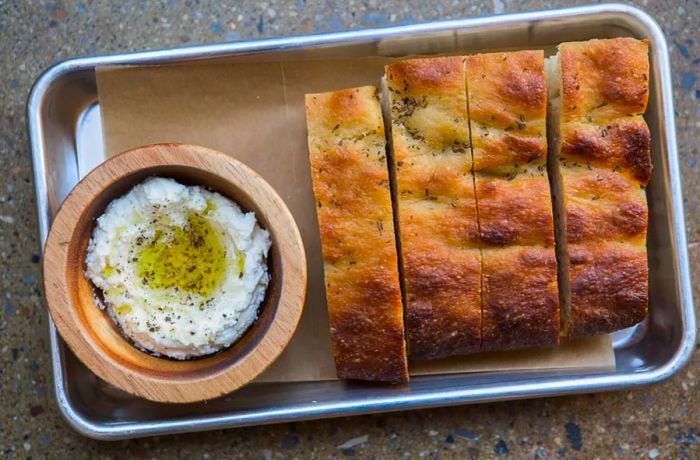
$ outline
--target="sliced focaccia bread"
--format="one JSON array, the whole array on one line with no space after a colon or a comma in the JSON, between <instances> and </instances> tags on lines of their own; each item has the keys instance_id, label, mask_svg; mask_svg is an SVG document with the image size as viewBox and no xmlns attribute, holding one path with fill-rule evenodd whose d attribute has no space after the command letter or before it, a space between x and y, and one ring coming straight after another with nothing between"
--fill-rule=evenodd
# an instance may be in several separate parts
<instances>
[{"instance_id":1,"label":"sliced focaccia bread","mask_svg":"<svg viewBox=\"0 0 700 460\"><path fill-rule=\"evenodd\" d=\"M324 264L325 286L330 323L333 351L338 377L343 378L394 382L408 381L402 305L384 129L380 104L376 88L369 86L306 96L306 110L311 170Z\"/></svg>"},{"instance_id":2,"label":"sliced focaccia bread","mask_svg":"<svg viewBox=\"0 0 700 460\"><path fill-rule=\"evenodd\" d=\"M464 62L464 57L441 57L437 58L405 60L387 66L385 78L391 123L399 231L406 301L406 331L409 356L414 359L428 359L474 352L480 349L481 319L481 262L469 140Z\"/></svg>"},{"instance_id":3,"label":"sliced focaccia bread","mask_svg":"<svg viewBox=\"0 0 700 460\"><path fill-rule=\"evenodd\" d=\"M569 331L571 337L585 337L613 331L630 326L642 320L646 316L648 292L647 255L645 242L625 241L601 241L571 244L567 248L570 259L570 289L572 304Z\"/></svg>"},{"instance_id":4,"label":"sliced focaccia bread","mask_svg":"<svg viewBox=\"0 0 700 460\"><path fill-rule=\"evenodd\" d=\"M483 249L483 289L485 301L483 305L482 347L484 351L500 351L535 346L549 346L557 344L559 335L558 296L556 273L556 261L551 247L514 245L496 248Z\"/></svg>"},{"instance_id":5,"label":"sliced focaccia bread","mask_svg":"<svg viewBox=\"0 0 700 460\"><path fill-rule=\"evenodd\" d=\"M542 51L520 51L472 55L467 57L467 66L469 113L474 165L474 170L505 175L521 170L525 166L537 166L546 164L547 143L546 130L547 91L543 65L544 56Z\"/></svg>"},{"instance_id":6,"label":"sliced focaccia bread","mask_svg":"<svg viewBox=\"0 0 700 460\"><path fill-rule=\"evenodd\" d=\"M560 44L558 55L548 59L547 68L551 106L549 119L550 149L549 171L556 208L557 250L564 335L579 337L606 333L631 326L645 318L648 300L648 273L646 253L646 233L648 222L645 188L651 177L650 132L642 116L647 105L649 66L646 42L629 37Z\"/></svg>"},{"instance_id":7,"label":"sliced focaccia bread","mask_svg":"<svg viewBox=\"0 0 700 460\"><path fill-rule=\"evenodd\" d=\"M551 195L546 170L546 115L547 99L543 51L519 51L468 56L466 65L469 111L480 240L483 244L482 257L482 350L504 350L532 346L550 346L559 342L559 309Z\"/></svg>"}]
</instances>

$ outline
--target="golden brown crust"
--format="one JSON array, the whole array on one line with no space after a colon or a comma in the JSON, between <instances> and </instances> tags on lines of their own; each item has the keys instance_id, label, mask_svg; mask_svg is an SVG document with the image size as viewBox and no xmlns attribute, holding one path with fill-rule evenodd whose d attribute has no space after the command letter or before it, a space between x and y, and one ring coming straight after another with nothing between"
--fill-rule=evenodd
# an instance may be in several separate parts
<instances>
[{"instance_id":1,"label":"golden brown crust","mask_svg":"<svg viewBox=\"0 0 700 460\"><path fill-rule=\"evenodd\" d=\"M645 243L648 217L645 192L637 183L631 182L621 174L609 170L578 165L562 167L563 175L562 179L566 197L567 235L569 243L589 242L601 240L630 240L641 244Z\"/></svg>"},{"instance_id":2,"label":"golden brown crust","mask_svg":"<svg viewBox=\"0 0 700 460\"><path fill-rule=\"evenodd\" d=\"M553 248L515 246L504 248L483 250L483 292L482 351L508 350L533 346L551 346L558 344L559 330L559 307L557 283L557 267Z\"/></svg>"},{"instance_id":3,"label":"golden brown crust","mask_svg":"<svg viewBox=\"0 0 700 460\"><path fill-rule=\"evenodd\" d=\"M404 271L406 294L406 329L410 355L414 359L433 359L458 354L464 354L478 351L481 323L480 298L480 276L481 268L480 251L476 249L461 249L433 242L435 246L431 246L425 241L416 241L410 237L406 238L402 236L402 244L414 248L412 252L404 251Z\"/></svg>"},{"instance_id":4,"label":"golden brown crust","mask_svg":"<svg viewBox=\"0 0 700 460\"><path fill-rule=\"evenodd\" d=\"M400 161L424 155L453 154L459 157L469 156L469 135L467 123L466 96L464 85L464 58L457 56L426 59L416 59L401 61L385 67L387 84L391 103L392 131L393 140L398 143L395 161ZM467 171L471 170L470 162Z\"/></svg>"},{"instance_id":5,"label":"golden brown crust","mask_svg":"<svg viewBox=\"0 0 700 460\"><path fill-rule=\"evenodd\" d=\"M306 107L311 169L324 261L327 301L331 326L331 336L338 377L345 378L385 381L397 383L408 381L408 376L404 340L403 317L388 170L386 161L384 131L379 102L375 87L360 87L329 93L306 95Z\"/></svg>"},{"instance_id":6,"label":"golden brown crust","mask_svg":"<svg viewBox=\"0 0 700 460\"><path fill-rule=\"evenodd\" d=\"M560 44L561 81L560 164L568 246L570 291L570 337L602 334L633 325L645 318L648 301L646 243L648 216L644 187L651 179L650 132L642 116L647 104L649 67L647 55L647 42L626 38Z\"/></svg>"},{"instance_id":7,"label":"golden brown crust","mask_svg":"<svg viewBox=\"0 0 700 460\"><path fill-rule=\"evenodd\" d=\"M397 193L400 205L400 230L403 238L413 235L422 235L429 230L432 235L427 241L435 240L457 247L477 247L479 236L476 213L476 205L473 186L468 170L465 174L465 156L451 155L446 157L425 155L396 162L396 173L398 178ZM401 156L395 147L395 152Z\"/></svg>"},{"instance_id":8,"label":"golden brown crust","mask_svg":"<svg viewBox=\"0 0 700 460\"><path fill-rule=\"evenodd\" d=\"M419 59L411 59L399 61L385 67L387 80L390 84L390 91L397 95L401 94L402 98L412 96L429 95L439 98L451 91L455 91L455 97L460 98L459 93L464 91L463 85L458 81L464 76L464 58L460 56L443 57Z\"/></svg>"},{"instance_id":9,"label":"golden brown crust","mask_svg":"<svg viewBox=\"0 0 700 460\"><path fill-rule=\"evenodd\" d=\"M651 177L652 170L650 152L650 146L651 142L649 128L642 117L629 117L616 120L600 125L570 122L561 126L561 158L570 161L586 162L601 167L606 167L629 175L635 180L642 184L647 184Z\"/></svg>"},{"instance_id":10,"label":"golden brown crust","mask_svg":"<svg viewBox=\"0 0 700 460\"><path fill-rule=\"evenodd\" d=\"M649 76L648 41L623 37L619 38L566 43L559 46L559 52L562 77L562 116L564 122L576 121L605 122L621 117L644 114L648 99L648 80Z\"/></svg>"},{"instance_id":11,"label":"golden brown crust","mask_svg":"<svg viewBox=\"0 0 700 460\"><path fill-rule=\"evenodd\" d=\"M557 270L554 248L553 212L549 185L546 173L546 91L543 51L522 51L469 56L467 63L467 81L471 135L475 166L474 170L480 237L485 246L482 250L482 351L506 350L531 346L551 346L559 342L559 303L557 287Z\"/></svg>"},{"instance_id":12,"label":"golden brown crust","mask_svg":"<svg viewBox=\"0 0 700 460\"><path fill-rule=\"evenodd\" d=\"M568 245L572 264L570 269L572 301L570 338L583 337L611 332L631 326L643 320L647 314L648 294L648 275L646 249L644 245L635 245L627 243L601 242L597 243L575 244Z\"/></svg>"},{"instance_id":13,"label":"golden brown crust","mask_svg":"<svg viewBox=\"0 0 700 460\"><path fill-rule=\"evenodd\" d=\"M464 57L442 57L401 61L386 67L387 84L391 101L393 156L396 175L398 219L404 268L404 284L406 296L406 328L409 354L412 359L428 359L477 351L479 347L481 314L480 270L481 266L469 144L464 65Z\"/></svg>"},{"instance_id":14,"label":"golden brown crust","mask_svg":"<svg viewBox=\"0 0 700 460\"><path fill-rule=\"evenodd\" d=\"M553 220L549 186L545 173L541 172L533 175L528 172L504 178L476 174L475 178L478 201L478 211L481 240L487 245L510 245L508 244L554 246Z\"/></svg>"},{"instance_id":15,"label":"golden brown crust","mask_svg":"<svg viewBox=\"0 0 700 460\"><path fill-rule=\"evenodd\" d=\"M372 266L359 264L339 270L328 269L325 278L325 286L329 307L329 317L334 356L338 378L389 382L398 383L407 381L407 367L404 353L404 334L403 327L396 327L399 319L396 310L402 300L395 268L390 268L376 264Z\"/></svg>"},{"instance_id":16,"label":"golden brown crust","mask_svg":"<svg viewBox=\"0 0 700 460\"><path fill-rule=\"evenodd\" d=\"M546 157L546 85L544 75L544 56L542 51L520 51L503 53L480 54L467 57L467 72L469 99L469 112L474 163L474 170L506 173L525 164L537 165L544 164Z\"/></svg>"},{"instance_id":17,"label":"golden brown crust","mask_svg":"<svg viewBox=\"0 0 700 460\"><path fill-rule=\"evenodd\" d=\"M475 171L490 171L497 173L506 174L516 169L517 165L540 164L546 156L546 145L539 136L529 136L504 132L499 135L495 135L494 131L484 127L485 126L473 126L472 139L475 151Z\"/></svg>"}]
</instances>

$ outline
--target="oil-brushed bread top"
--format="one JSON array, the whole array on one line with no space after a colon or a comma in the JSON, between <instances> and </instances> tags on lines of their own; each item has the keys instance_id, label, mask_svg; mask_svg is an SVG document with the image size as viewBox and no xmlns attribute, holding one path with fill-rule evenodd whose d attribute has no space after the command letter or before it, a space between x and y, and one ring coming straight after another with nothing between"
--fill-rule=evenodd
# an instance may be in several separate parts
<instances>
[{"instance_id":1,"label":"oil-brushed bread top","mask_svg":"<svg viewBox=\"0 0 700 460\"><path fill-rule=\"evenodd\" d=\"M469 113L474 161L474 170L506 174L517 171L524 165L536 166L545 164L547 151L546 130L546 120L547 96L544 76L542 51L521 51L516 52L481 54L467 56L467 65L469 100Z\"/></svg>"},{"instance_id":2,"label":"oil-brushed bread top","mask_svg":"<svg viewBox=\"0 0 700 460\"><path fill-rule=\"evenodd\" d=\"M569 243L587 242L601 240L611 240L615 241L626 240L645 245L648 216L645 191L636 183L630 181L621 174L611 170L584 166L567 166L562 180L566 195L567 235Z\"/></svg>"},{"instance_id":3,"label":"oil-brushed bread top","mask_svg":"<svg viewBox=\"0 0 700 460\"><path fill-rule=\"evenodd\" d=\"M650 141L649 129L641 115L645 112L648 100L649 61L647 40L622 38L565 43L559 46L559 53L561 88L561 158L588 161L591 165L613 169L627 175L642 184L647 184L651 176Z\"/></svg>"},{"instance_id":4,"label":"oil-brushed bread top","mask_svg":"<svg viewBox=\"0 0 700 460\"><path fill-rule=\"evenodd\" d=\"M547 99L542 50L471 55L467 57L467 81L471 137L481 240L488 245L520 244L553 245L554 239L552 208L546 169L547 142L546 137L546 115Z\"/></svg>"},{"instance_id":5,"label":"oil-brushed bread top","mask_svg":"<svg viewBox=\"0 0 700 460\"><path fill-rule=\"evenodd\" d=\"M612 332L638 323L646 316L648 299L648 282L647 253L645 245L613 241L596 241L583 244L569 244L572 310L569 337L584 337Z\"/></svg>"},{"instance_id":6,"label":"oil-brushed bread top","mask_svg":"<svg viewBox=\"0 0 700 460\"><path fill-rule=\"evenodd\" d=\"M483 296L482 351L499 351L536 346L550 346L558 344L559 330L559 306L556 273L556 260L552 248L537 246L507 246L499 248L486 248L482 251L483 263Z\"/></svg>"},{"instance_id":7,"label":"oil-brushed bread top","mask_svg":"<svg viewBox=\"0 0 700 460\"><path fill-rule=\"evenodd\" d=\"M594 123L568 122L561 125L560 135L562 140L560 155L564 161L584 163L592 167L614 170L620 174L628 177L630 181L645 185L650 181L652 170L650 151L651 140L648 126L641 116L633 116Z\"/></svg>"},{"instance_id":8,"label":"oil-brushed bread top","mask_svg":"<svg viewBox=\"0 0 700 460\"><path fill-rule=\"evenodd\" d=\"M588 41L563 43L559 47L561 71L562 122L580 121L584 122L603 123L623 117L644 114L648 99L649 66L647 41L624 37L611 39L596 39Z\"/></svg>"},{"instance_id":9,"label":"oil-brushed bread top","mask_svg":"<svg viewBox=\"0 0 700 460\"><path fill-rule=\"evenodd\" d=\"M559 175L562 220L559 238L565 251L560 256L568 270L563 276L568 276L565 308L569 319L565 329L572 338L611 332L630 326L642 320L646 314L648 299L646 245L648 218L645 188L652 174L650 132L642 116L647 106L649 66L646 41L627 37L560 44L558 57L559 69L553 69L560 100L555 108L559 113L555 122L558 133Z\"/></svg>"},{"instance_id":10,"label":"oil-brushed bread top","mask_svg":"<svg viewBox=\"0 0 700 460\"><path fill-rule=\"evenodd\" d=\"M386 67L386 85L389 94L398 216L406 300L406 329L409 357L416 359L428 359L473 352L479 350L481 325L480 290L481 265L469 139L464 63L464 57L441 57L400 61Z\"/></svg>"},{"instance_id":11,"label":"oil-brushed bread top","mask_svg":"<svg viewBox=\"0 0 700 460\"><path fill-rule=\"evenodd\" d=\"M480 238L482 245L482 351L503 350L535 346L549 346L557 343L559 334L559 310L552 205L546 169L546 118L547 96L543 52L539 50L468 55L466 65L469 111Z\"/></svg>"},{"instance_id":12,"label":"oil-brushed bread top","mask_svg":"<svg viewBox=\"0 0 700 460\"><path fill-rule=\"evenodd\" d=\"M343 378L383 381L396 383L408 381L403 322L403 315L386 150L385 136L380 104L376 87L367 86L320 94L306 94L306 110L311 169L324 263L325 287L330 322L333 351L338 377Z\"/></svg>"}]
</instances>

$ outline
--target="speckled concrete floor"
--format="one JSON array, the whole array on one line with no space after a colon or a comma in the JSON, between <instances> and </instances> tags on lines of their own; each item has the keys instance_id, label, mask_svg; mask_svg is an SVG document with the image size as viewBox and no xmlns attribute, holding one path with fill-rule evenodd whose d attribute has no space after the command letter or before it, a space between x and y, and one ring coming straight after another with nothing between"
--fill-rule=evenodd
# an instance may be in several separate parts
<instances>
[{"instance_id":1,"label":"speckled concrete floor","mask_svg":"<svg viewBox=\"0 0 700 460\"><path fill-rule=\"evenodd\" d=\"M513 402L280 425L109 443L82 438L63 423L52 396L46 313L39 287L39 254L25 119L25 101L32 81L50 64L70 56L334 30L470 16L582 3L573 1L492 1L380 2L375 0L317 2L309 0L254 2L172 1L132 2L82 1L74 2L0 1L0 171L7 175L0 187L0 384L2 403L0 411L0 453L11 458L81 457L135 458L318 458L352 456L363 458L700 458L700 402L698 391L700 364L697 352L688 367L667 383L636 391ZM678 133L693 272L700 273L700 171L697 133L700 126L700 22L698 1L634 1L657 17L671 46ZM345 441L360 437L353 449L338 449Z\"/></svg>"}]
</instances>

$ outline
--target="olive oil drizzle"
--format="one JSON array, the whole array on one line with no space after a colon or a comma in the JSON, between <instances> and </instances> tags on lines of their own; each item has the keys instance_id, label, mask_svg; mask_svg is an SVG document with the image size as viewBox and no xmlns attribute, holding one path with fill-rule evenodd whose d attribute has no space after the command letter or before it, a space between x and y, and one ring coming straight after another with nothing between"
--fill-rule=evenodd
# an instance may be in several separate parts
<instances>
[{"instance_id":1,"label":"olive oil drizzle","mask_svg":"<svg viewBox=\"0 0 700 460\"><path fill-rule=\"evenodd\" d=\"M187 223L182 227L170 225L159 227L152 238L136 238L136 272L142 285L155 289L172 289L186 293L197 294L204 297L209 297L220 283L226 270L226 248L221 242L219 234L206 219L197 213L190 213Z\"/></svg>"}]
</instances>

